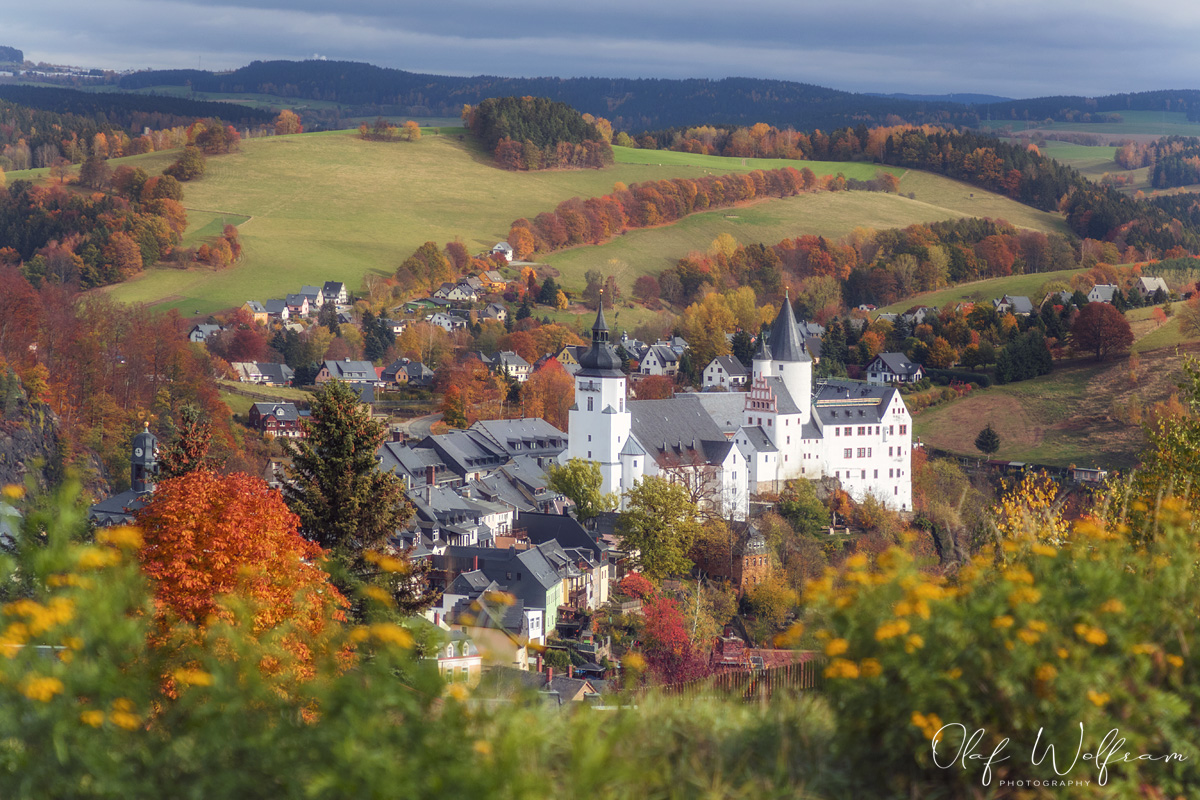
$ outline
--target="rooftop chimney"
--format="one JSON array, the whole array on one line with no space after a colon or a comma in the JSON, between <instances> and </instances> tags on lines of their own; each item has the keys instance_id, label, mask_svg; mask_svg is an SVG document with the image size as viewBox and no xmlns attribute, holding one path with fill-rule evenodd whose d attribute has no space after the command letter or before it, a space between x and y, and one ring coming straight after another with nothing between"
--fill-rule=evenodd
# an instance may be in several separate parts
<instances>
[{"instance_id":1,"label":"rooftop chimney","mask_svg":"<svg viewBox=\"0 0 1200 800\"><path fill-rule=\"evenodd\" d=\"M426 469L426 477L427 485L431 486L435 485L436 473L436 465L428 465Z\"/></svg>"}]
</instances>

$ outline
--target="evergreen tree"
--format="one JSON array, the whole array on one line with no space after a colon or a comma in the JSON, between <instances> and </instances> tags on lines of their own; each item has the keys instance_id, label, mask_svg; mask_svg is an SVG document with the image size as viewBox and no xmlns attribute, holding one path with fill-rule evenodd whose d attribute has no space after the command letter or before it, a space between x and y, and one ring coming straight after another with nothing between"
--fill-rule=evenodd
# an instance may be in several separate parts
<instances>
[{"instance_id":1,"label":"evergreen tree","mask_svg":"<svg viewBox=\"0 0 1200 800\"><path fill-rule=\"evenodd\" d=\"M404 482L392 472L380 472L375 453L386 437L386 426L373 420L349 384L331 380L319 388L312 403L310 420L305 422L306 438L283 443L292 461L283 493L287 505L301 520L301 534L330 551L329 569L333 583L348 597L357 598L351 613L361 621L367 615L360 590L369 584L384 589L392 599L394 612L405 616L416 614L438 601L441 592L430 587L428 563L412 563L403 552L399 558L387 554L390 538L405 525L413 510L404 493Z\"/></svg>"},{"instance_id":2,"label":"evergreen tree","mask_svg":"<svg viewBox=\"0 0 1200 800\"><path fill-rule=\"evenodd\" d=\"M559 288L552 277L547 277L542 285L538 298L539 303L553 306L556 302Z\"/></svg>"},{"instance_id":3,"label":"evergreen tree","mask_svg":"<svg viewBox=\"0 0 1200 800\"><path fill-rule=\"evenodd\" d=\"M742 328L735 332L731 346L731 353L742 365L749 370L752 366L754 351L754 342L749 333Z\"/></svg>"},{"instance_id":4,"label":"evergreen tree","mask_svg":"<svg viewBox=\"0 0 1200 800\"><path fill-rule=\"evenodd\" d=\"M326 303L321 308L319 312L317 321L319 325L325 326L335 335L340 336L340 328L338 322L336 309L334 303Z\"/></svg>"},{"instance_id":5,"label":"evergreen tree","mask_svg":"<svg viewBox=\"0 0 1200 800\"><path fill-rule=\"evenodd\" d=\"M285 449L293 461L283 492L289 507L300 517L303 536L330 550L355 552L381 547L405 522L412 511L404 495L402 479L392 473L380 473L375 458L376 451L386 438L386 426L373 420L349 385L337 380L324 383L317 391L311 406L311 417L305 424L306 438L285 442Z\"/></svg>"},{"instance_id":6,"label":"evergreen tree","mask_svg":"<svg viewBox=\"0 0 1200 800\"><path fill-rule=\"evenodd\" d=\"M846 336L842 324L838 319L834 319L827 328L822 341L822 353L821 364L830 361L844 367L848 359L848 349ZM833 368L832 364L827 368Z\"/></svg>"},{"instance_id":7,"label":"evergreen tree","mask_svg":"<svg viewBox=\"0 0 1200 800\"><path fill-rule=\"evenodd\" d=\"M532 311L528 295L526 295L516 313L516 320L519 321L528 318L532 315Z\"/></svg>"},{"instance_id":8,"label":"evergreen tree","mask_svg":"<svg viewBox=\"0 0 1200 800\"><path fill-rule=\"evenodd\" d=\"M210 422L204 418L199 408L190 404L182 407L175 425L175 434L171 442L161 449L159 461L159 475L161 479L173 478L190 472L202 466L208 457L212 435Z\"/></svg>"},{"instance_id":9,"label":"evergreen tree","mask_svg":"<svg viewBox=\"0 0 1200 800\"><path fill-rule=\"evenodd\" d=\"M1000 438L989 422L986 427L980 431L975 440L975 447L989 457L1000 449Z\"/></svg>"},{"instance_id":10,"label":"evergreen tree","mask_svg":"<svg viewBox=\"0 0 1200 800\"><path fill-rule=\"evenodd\" d=\"M1075 290L1072 296L1072 304L1078 309L1082 310L1089 302L1087 298L1087 295L1080 290Z\"/></svg>"}]
</instances>

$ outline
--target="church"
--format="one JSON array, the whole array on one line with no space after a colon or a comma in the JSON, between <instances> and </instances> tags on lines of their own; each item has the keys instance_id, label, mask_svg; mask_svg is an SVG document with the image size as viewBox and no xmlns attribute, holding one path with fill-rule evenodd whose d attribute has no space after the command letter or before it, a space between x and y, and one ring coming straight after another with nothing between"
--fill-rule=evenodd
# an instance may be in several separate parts
<instances>
[{"instance_id":1,"label":"church","mask_svg":"<svg viewBox=\"0 0 1200 800\"><path fill-rule=\"evenodd\" d=\"M790 303L786 298L768 334L762 337L754 359L749 391L682 394L666 400L632 400L601 307L593 327L591 347L579 358L580 369L575 376L575 403L569 413L568 447L562 456L597 462L603 478L602 491L622 494L645 475L659 475L688 488L697 504L729 519L746 519L751 495L779 492L789 479L833 477L859 503L870 494L889 508L904 511L912 509L910 464L912 442L911 417L897 388L842 380L813 381L813 364Z\"/></svg>"}]
</instances>

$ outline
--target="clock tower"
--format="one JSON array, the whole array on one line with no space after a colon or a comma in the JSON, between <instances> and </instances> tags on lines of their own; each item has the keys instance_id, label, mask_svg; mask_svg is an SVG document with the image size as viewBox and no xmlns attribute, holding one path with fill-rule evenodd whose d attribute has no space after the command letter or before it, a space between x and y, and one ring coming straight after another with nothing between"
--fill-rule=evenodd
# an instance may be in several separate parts
<instances>
[{"instance_id":1,"label":"clock tower","mask_svg":"<svg viewBox=\"0 0 1200 800\"><path fill-rule=\"evenodd\" d=\"M158 451L157 438L148 431L148 423L144 423L144 430L135 436L132 443L131 476L132 489L137 492L152 492L155 487L155 481L158 471Z\"/></svg>"}]
</instances>

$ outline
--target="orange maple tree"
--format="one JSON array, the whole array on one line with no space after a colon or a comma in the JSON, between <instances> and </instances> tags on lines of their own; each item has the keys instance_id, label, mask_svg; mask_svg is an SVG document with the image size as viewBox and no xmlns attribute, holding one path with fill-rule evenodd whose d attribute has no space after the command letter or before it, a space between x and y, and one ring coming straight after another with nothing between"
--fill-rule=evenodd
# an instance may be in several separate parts
<instances>
[{"instance_id":1,"label":"orange maple tree","mask_svg":"<svg viewBox=\"0 0 1200 800\"><path fill-rule=\"evenodd\" d=\"M264 673L302 681L314 675L314 643L334 630L334 621L343 621L347 600L328 582L328 576L317 564L325 552L299 535L299 518L288 509L279 493L258 478L240 473L221 475L202 469L159 483L150 502L136 514L145 540L138 559L153 589L155 622L150 642L158 647L181 639L199 642L215 622L239 626L252 642L280 628L282 649L291 656L279 656L280 650L265 651L258 664ZM235 609L240 606L248 613L240 618Z\"/></svg>"}]
</instances>

